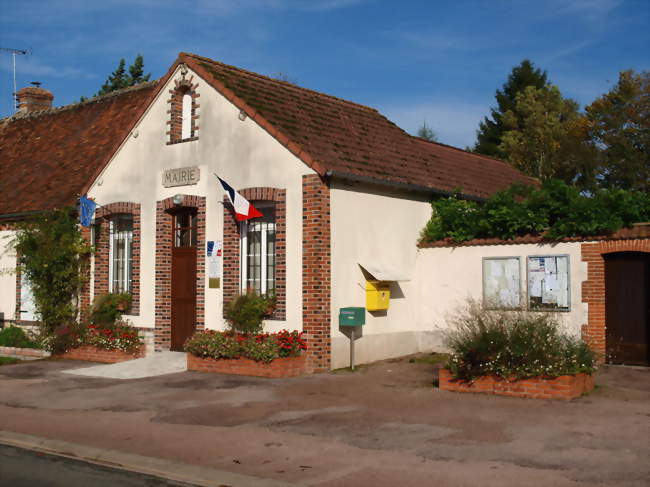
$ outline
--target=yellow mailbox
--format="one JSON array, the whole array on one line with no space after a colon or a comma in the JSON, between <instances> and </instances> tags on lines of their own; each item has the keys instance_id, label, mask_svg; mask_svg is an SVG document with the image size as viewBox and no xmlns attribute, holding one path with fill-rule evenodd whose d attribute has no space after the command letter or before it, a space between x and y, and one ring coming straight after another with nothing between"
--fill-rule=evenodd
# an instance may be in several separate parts
<instances>
[{"instance_id":1,"label":"yellow mailbox","mask_svg":"<svg viewBox=\"0 0 650 487\"><path fill-rule=\"evenodd\" d=\"M386 310L389 308L390 294L390 283L387 281L370 281L366 281L366 307L368 311Z\"/></svg>"}]
</instances>

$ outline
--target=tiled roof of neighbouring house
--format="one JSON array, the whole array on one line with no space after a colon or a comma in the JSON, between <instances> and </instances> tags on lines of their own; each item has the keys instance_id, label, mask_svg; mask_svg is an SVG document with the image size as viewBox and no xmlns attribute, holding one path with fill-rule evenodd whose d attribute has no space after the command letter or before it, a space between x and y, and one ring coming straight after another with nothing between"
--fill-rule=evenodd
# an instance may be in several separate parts
<instances>
[{"instance_id":1,"label":"tiled roof of neighbouring house","mask_svg":"<svg viewBox=\"0 0 650 487\"><path fill-rule=\"evenodd\" d=\"M28 212L74 205L80 192L97 171L107 163L147 107L158 83L151 82L72 105L20 115L0 120L0 215Z\"/></svg>"},{"instance_id":2,"label":"tiled roof of neighbouring house","mask_svg":"<svg viewBox=\"0 0 650 487\"><path fill-rule=\"evenodd\" d=\"M327 171L378 180L419 186L450 193L460 188L462 194L483 198L518 181L530 184L535 181L523 175L507 163L445 145L428 141L409 135L374 109L221 63L192 54L181 53L178 62L184 62L301 158L323 176Z\"/></svg>"}]
</instances>

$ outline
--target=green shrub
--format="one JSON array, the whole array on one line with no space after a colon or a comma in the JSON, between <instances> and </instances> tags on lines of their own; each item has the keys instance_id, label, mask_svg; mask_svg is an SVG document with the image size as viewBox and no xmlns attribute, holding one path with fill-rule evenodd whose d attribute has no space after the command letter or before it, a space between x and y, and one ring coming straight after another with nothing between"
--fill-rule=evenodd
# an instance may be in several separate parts
<instances>
[{"instance_id":1,"label":"green shrub","mask_svg":"<svg viewBox=\"0 0 650 487\"><path fill-rule=\"evenodd\" d=\"M446 366L455 378L463 380L473 380L480 376L491 375L506 378L514 377L520 379L538 376L556 377L562 375L570 375L582 372L591 374L595 369L595 355L582 340L561 332L559 323L553 314L547 313L516 311L484 310L479 302L471 301L449 320L450 330L444 333L444 342L452 351Z\"/></svg>"},{"instance_id":2,"label":"green shrub","mask_svg":"<svg viewBox=\"0 0 650 487\"><path fill-rule=\"evenodd\" d=\"M22 328L14 326L11 326L0 330L0 346L22 348L38 348L38 344L28 336Z\"/></svg>"},{"instance_id":3,"label":"green shrub","mask_svg":"<svg viewBox=\"0 0 650 487\"><path fill-rule=\"evenodd\" d=\"M130 306L132 298L130 294L126 293L108 293L97 297L94 301L91 310L89 320L91 324L102 326L112 325L118 322L122 315L122 311L126 309Z\"/></svg>"},{"instance_id":4,"label":"green shrub","mask_svg":"<svg viewBox=\"0 0 650 487\"><path fill-rule=\"evenodd\" d=\"M55 353L62 353L72 348L75 348L83 344L87 331L86 325L82 323L74 322L68 324L60 325L55 328L51 331L44 327L41 328L39 339L40 348Z\"/></svg>"},{"instance_id":5,"label":"green shrub","mask_svg":"<svg viewBox=\"0 0 650 487\"><path fill-rule=\"evenodd\" d=\"M252 290L236 297L225 305L224 316L233 331L245 334L252 333L258 333L262 331L263 322L264 316L268 315L275 303L275 298L263 295L259 295Z\"/></svg>"},{"instance_id":6,"label":"green shrub","mask_svg":"<svg viewBox=\"0 0 650 487\"><path fill-rule=\"evenodd\" d=\"M458 242L479 238L491 238L510 239L528 234L541 235L550 240L557 240L567 237L607 234L636 223L650 221L650 194L639 191L616 189L598 189L589 194L581 193L579 189L558 180L547 180L538 188L516 184L507 189L494 194L482 204L453 197L439 199L432 202L432 216L422 232L422 240L429 241L448 239Z\"/></svg>"}]
</instances>

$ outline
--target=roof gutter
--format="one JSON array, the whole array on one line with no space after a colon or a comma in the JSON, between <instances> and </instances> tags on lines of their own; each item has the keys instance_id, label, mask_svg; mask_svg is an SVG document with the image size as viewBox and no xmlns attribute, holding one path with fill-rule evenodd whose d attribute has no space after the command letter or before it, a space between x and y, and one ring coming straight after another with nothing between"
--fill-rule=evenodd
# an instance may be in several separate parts
<instances>
[{"instance_id":1,"label":"roof gutter","mask_svg":"<svg viewBox=\"0 0 650 487\"><path fill-rule=\"evenodd\" d=\"M30 210L32 211L18 212L14 213L0 214L0 220L19 220L41 213L46 210Z\"/></svg>"},{"instance_id":2,"label":"roof gutter","mask_svg":"<svg viewBox=\"0 0 650 487\"><path fill-rule=\"evenodd\" d=\"M367 176L363 176L339 171L327 170L325 174L326 178L332 178L355 182L359 182L373 184L386 187L433 196L433 195L444 196L452 196L467 200L482 202L486 199L474 195L432 188L427 186L415 184L392 181Z\"/></svg>"}]
</instances>

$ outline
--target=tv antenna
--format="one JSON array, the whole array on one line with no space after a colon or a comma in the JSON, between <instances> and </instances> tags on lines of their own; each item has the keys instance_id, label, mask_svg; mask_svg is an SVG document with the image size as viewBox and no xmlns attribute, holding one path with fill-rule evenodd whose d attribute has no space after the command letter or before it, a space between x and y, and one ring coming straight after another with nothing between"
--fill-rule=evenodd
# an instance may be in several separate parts
<instances>
[{"instance_id":1,"label":"tv antenna","mask_svg":"<svg viewBox=\"0 0 650 487\"><path fill-rule=\"evenodd\" d=\"M0 51L8 52L12 54L13 66L13 85L12 102L14 106L14 110L17 110L17 102L16 95L17 91L16 80L16 55L26 55L28 54L27 50L16 49L3 47L0 47Z\"/></svg>"}]
</instances>

